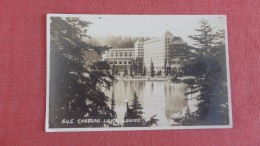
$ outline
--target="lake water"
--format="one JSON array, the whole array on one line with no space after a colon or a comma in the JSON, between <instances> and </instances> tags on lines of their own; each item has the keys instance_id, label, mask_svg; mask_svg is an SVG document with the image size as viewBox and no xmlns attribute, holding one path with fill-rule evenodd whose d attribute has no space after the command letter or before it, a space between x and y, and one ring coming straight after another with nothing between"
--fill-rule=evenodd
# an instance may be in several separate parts
<instances>
[{"instance_id":1,"label":"lake water","mask_svg":"<svg viewBox=\"0 0 260 146\"><path fill-rule=\"evenodd\" d=\"M169 126L174 122L171 118L173 115L182 111L187 107L187 98L184 94L186 91L186 85L181 83L169 83L166 81L130 81L118 80L113 83L113 87L109 90L105 91L105 94L111 98L113 93L116 103L115 109L117 113L117 119L121 124L125 121L123 119L125 115L127 106L126 107L127 101L131 105L134 93L135 91L143 107L143 111L144 113L143 117L148 121L151 117L156 114L156 118L159 119L158 124L160 126Z\"/></svg>"}]
</instances>

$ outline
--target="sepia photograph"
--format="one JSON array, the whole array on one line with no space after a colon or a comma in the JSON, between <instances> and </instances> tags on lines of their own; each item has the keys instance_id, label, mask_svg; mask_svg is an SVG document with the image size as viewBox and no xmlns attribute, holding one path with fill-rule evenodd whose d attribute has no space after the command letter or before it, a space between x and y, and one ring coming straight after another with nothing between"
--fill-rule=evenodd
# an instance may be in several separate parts
<instances>
[{"instance_id":1,"label":"sepia photograph","mask_svg":"<svg viewBox=\"0 0 260 146\"><path fill-rule=\"evenodd\" d=\"M47 14L47 55L46 120L45 128L47 132L78 131L100 131L133 130L194 129L223 128L232 128L232 114L230 88L228 53L227 24L225 15L103 15L81 14Z\"/></svg>"}]
</instances>

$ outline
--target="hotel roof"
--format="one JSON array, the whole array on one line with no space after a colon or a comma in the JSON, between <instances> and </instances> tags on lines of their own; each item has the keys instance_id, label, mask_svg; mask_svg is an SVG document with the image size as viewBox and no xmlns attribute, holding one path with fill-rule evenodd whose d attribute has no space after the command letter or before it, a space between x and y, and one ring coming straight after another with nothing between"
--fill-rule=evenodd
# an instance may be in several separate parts
<instances>
[{"instance_id":1,"label":"hotel roof","mask_svg":"<svg viewBox=\"0 0 260 146\"><path fill-rule=\"evenodd\" d=\"M166 35L172 35L173 36L171 32L167 30L165 34Z\"/></svg>"},{"instance_id":2,"label":"hotel roof","mask_svg":"<svg viewBox=\"0 0 260 146\"><path fill-rule=\"evenodd\" d=\"M179 39L174 41L170 44L188 44L182 40L183 39Z\"/></svg>"},{"instance_id":3,"label":"hotel roof","mask_svg":"<svg viewBox=\"0 0 260 146\"><path fill-rule=\"evenodd\" d=\"M135 42L144 42L144 41L143 37L141 37Z\"/></svg>"}]
</instances>

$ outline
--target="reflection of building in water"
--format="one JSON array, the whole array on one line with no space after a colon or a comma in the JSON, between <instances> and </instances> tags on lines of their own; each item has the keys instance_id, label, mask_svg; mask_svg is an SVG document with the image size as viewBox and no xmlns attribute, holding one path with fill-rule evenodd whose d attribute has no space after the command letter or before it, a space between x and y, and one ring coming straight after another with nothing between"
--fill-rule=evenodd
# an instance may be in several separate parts
<instances>
[{"instance_id":1,"label":"reflection of building in water","mask_svg":"<svg viewBox=\"0 0 260 146\"><path fill-rule=\"evenodd\" d=\"M174 113L177 113L182 112L183 108L184 108L188 106L187 97L184 95L185 91L185 86L182 84L174 84L170 83L169 86L165 86L165 91L166 97L165 95L166 100L165 107L166 105L165 110L166 108L165 114L167 119L171 119Z\"/></svg>"},{"instance_id":2,"label":"reflection of building in water","mask_svg":"<svg viewBox=\"0 0 260 146\"><path fill-rule=\"evenodd\" d=\"M141 105L144 113L143 117L147 119L156 114L159 120L159 124L167 124L169 120L171 120L172 116L176 113L182 112L184 107L185 109L188 103L185 94L186 90L184 84L174 84L166 82L155 82L151 81L147 82L143 81L133 81L115 80L112 89L108 90L104 89L104 92L106 96L110 97L114 94L115 103L116 101L115 109L117 113L117 119L122 122L126 112L126 104L129 103L129 107L132 103L134 92L136 92ZM162 125L165 126L167 125Z\"/></svg>"},{"instance_id":3,"label":"reflection of building in water","mask_svg":"<svg viewBox=\"0 0 260 146\"><path fill-rule=\"evenodd\" d=\"M160 39L159 38L148 40L149 41L144 41L144 62L146 66L150 66L151 61L152 61L154 65L154 69L157 71L160 70L164 71L165 67L165 63L167 63L168 64L173 57L175 57L170 54L172 48L178 48L185 49L185 48L187 45L187 43L182 41L182 38L173 36L168 30L164 35L164 37Z\"/></svg>"}]
</instances>

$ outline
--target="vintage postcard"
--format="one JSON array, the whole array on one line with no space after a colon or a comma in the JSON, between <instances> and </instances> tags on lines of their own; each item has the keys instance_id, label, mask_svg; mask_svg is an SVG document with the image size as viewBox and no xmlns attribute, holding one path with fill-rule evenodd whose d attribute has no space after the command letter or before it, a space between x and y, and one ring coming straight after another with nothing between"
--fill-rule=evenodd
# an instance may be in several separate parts
<instances>
[{"instance_id":1,"label":"vintage postcard","mask_svg":"<svg viewBox=\"0 0 260 146\"><path fill-rule=\"evenodd\" d=\"M232 128L232 117L228 55L227 29L226 16L222 15L85 15L63 14L48 14L47 19L47 77L46 132L75 131L99 131L122 130L146 130L169 129L194 129L217 128Z\"/></svg>"}]
</instances>

